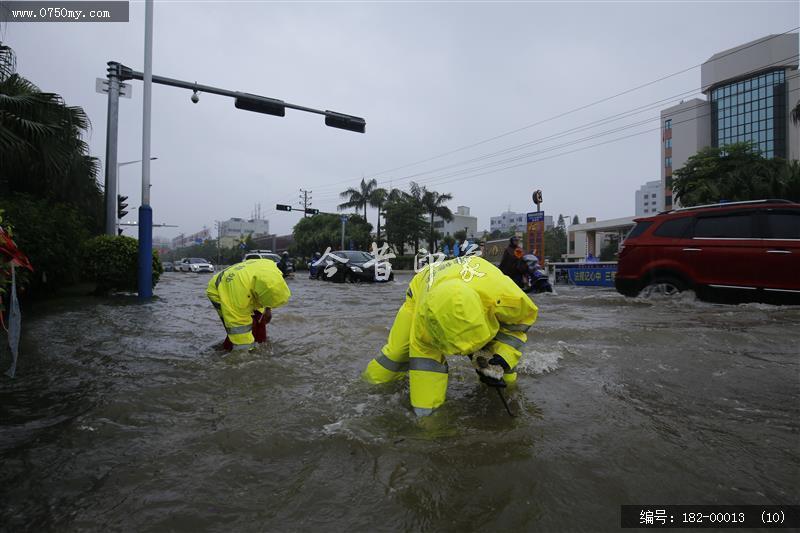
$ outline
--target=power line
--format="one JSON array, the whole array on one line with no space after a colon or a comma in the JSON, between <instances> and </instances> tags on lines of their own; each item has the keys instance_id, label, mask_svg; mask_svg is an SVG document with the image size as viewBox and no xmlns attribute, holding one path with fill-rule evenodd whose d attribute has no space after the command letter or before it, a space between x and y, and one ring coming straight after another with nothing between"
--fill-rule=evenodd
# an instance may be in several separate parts
<instances>
[{"instance_id":1,"label":"power line","mask_svg":"<svg viewBox=\"0 0 800 533\"><path fill-rule=\"evenodd\" d=\"M450 180L439 182L438 185L471 179L495 172L499 172L523 166L577 152L615 142L636 136L661 130L660 124L657 128L653 128L591 145L534 160L505 167L499 169L495 169L470 176L458 177ZM696 120L705 117L710 116L710 112L702 115L674 123L675 125ZM794 89L786 93L791 93L800 91L800 89ZM441 176L435 179L443 179L450 176Z\"/></svg>"},{"instance_id":2,"label":"power line","mask_svg":"<svg viewBox=\"0 0 800 533\"><path fill-rule=\"evenodd\" d=\"M558 114L510 131L455 149L421 160L371 174L376 175L383 174L424 163L478 146L513 134L574 113L605 102L687 72L703 65L743 51L762 43L800 29L798 26L777 34L771 35L730 51L706 62L691 66L634 87ZM328 185L338 185L351 182L354 178Z\"/></svg>"},{"instance_id":3,"label":"power line","mask_svg":"<svg viewBox=\"0 0 800 533\"><path fill-rule=\"evenodd\" d=\"M671 100L676 97L670 97L626 111L554 134L495 152L464 161L455 163L434 169L391 179L399 181L408 181L416 177L491 158L507 153L519 150L530 146L570 135L577 132L591 129L604 124L624 119L659 106L665 101ZM762 65L757 68L741 74L746 75L762 71L766 68L797 58L797 54L768 64ZM634 127L642 122L596 134L597 136L614 133L626 127ZM497 165L519 158L519 157L493 162L492 164ZM437 179L437 177L416 180L421 183L428 182ZM590 136L582 139L570 141L570 143L579 142L593 138ZM697 90L691 90L680 94L692 94ZM469 172L475 169L465 169L460 172ZM331 193L323 193L323 197L329 197ZM705 105L711 101L705 101L698 105ZM658 116L645 121L658 120ZM535 152L526 156L536 155L541 152ZM796 76L788 76L786 80L792 79Z\"/></svg>"},{"instance_id":4,"label":"power line","mask_svg":"<svg viewBox=\"0 0 800 533\"><path fill-rule=\"evenodd\" d=\"M512 169L559 157L623 140L637 136L661 130L660 123L658 127L645 130L601 142L533 160L520 163L473 174L475 171L483 170L489 165L481 167L477 167L454 172L440 176L433 177L430 181L436 180L438 185L467 180L493 173ZM674 122L675 125L693 121L710 116L710 112L681 121ZM525 156L524 158L530 157L560 148L573 143L566 143L566 144L550 148ZM515 158L501 162L504 164L516 160L523 159L522 155ZM684 112L702 106L697 104L681 111ZM594 135L586 138L579 142L602 136L600 135ZM800 77L800 74L785 78L788 80ZM800 89L792 89L786 93L788 94L800 91ZM469 175L457 177L465 173Z\"/></svg>"}]
</instances>

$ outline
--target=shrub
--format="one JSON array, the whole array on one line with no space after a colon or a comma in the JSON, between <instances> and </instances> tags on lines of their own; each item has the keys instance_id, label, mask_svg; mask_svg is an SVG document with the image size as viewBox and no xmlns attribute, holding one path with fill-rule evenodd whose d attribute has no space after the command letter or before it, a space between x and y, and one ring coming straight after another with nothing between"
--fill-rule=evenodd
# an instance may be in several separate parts
<instances>
[{"instance_id":1,"label":"shrub","mask_svg":"<svg viewBox=\"0 0 800 533\"><path fill-rule=\"evenodd\" d=\"M47 200L34 198L28 195L13 194L6 198L0 199L0 209L4 209L6 220L14 229L14 239L19 249L23 250L32 263L34 270L29 279L31 292L53 292L59 288L79 281L81 269L80 255L76 252L89 235L88 226L88 217L82 215L73 207L67 204L51 203Z\"/></svg>"},{"instance_id":2,"label":"shrub","mask_svg":"<svg viewBox=\"0 0 800 533\"><path fill-rule=\"evenodd\" d=\"M104 293L111 290L132 291L137 291L138 247L138 241L132 237L100 235L89 240L84 244L83 253L84 276L87 280L97 282L97 293ZM157 251L153 251L152 268L152 286L155 287L163 271L162 265Z\"/></svg>"}]
</instances>

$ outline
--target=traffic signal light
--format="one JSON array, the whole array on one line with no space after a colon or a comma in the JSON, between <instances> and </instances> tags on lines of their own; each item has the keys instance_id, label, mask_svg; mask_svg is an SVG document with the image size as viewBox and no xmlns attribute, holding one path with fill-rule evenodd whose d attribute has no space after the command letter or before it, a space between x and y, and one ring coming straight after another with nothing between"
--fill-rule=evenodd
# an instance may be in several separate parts
<instances>
[{"instance_id":1,"label":"traffic signal light","mask_svg":"<svg viewBox=\"0 0 800 533\"><path fill-rule=\"evenodd\" d=\"M125 209L128 205L127 203L123 203L129 198L126 196L118 195L118 207L117 211L118 219L120 219L129 213Z\"/></svg>"},{"instance_id":2,"label":"traffic signal light","mask_svg":"<svg viewBox=\"0 0 800 533\"><path fill-rule=\"evenodd\" d=\"M310 208L306 208L305 211L306 214L315 215L319 213L319 211L318 209Z\"/></svg>"},{"instance_id":3,"label":"traffic signal light","mask_svg":"<svg viewBox=\"0 0 800 533\"><path fill-rule=\"evenodd\" d=\"M366 122L363 118L344 114L326 110L325 115L325 123L327 126L361 133L365 133Z\"/></svg>"},{"instance_id":4,"label":"traffic signal light","mask_svg":"<svg viewBox=\"0 0 800 533\"><path fill-rule=\"evenodd\" d=\"M276 207L277 210L284 211L292 211L292 206L290 205L281 204L277 204Z\"/></svg>"},{"instance_id":5,"label":"traffic signal light","mask_svg":"<svg viewBox=\"0 0 800 533\"><path fill-rule=\"evenodd\" d=\"M285 103L281 100L243 93L238 93L235 102L235 108L277 116L285 117Z\"/></svg>"}]
</instances>

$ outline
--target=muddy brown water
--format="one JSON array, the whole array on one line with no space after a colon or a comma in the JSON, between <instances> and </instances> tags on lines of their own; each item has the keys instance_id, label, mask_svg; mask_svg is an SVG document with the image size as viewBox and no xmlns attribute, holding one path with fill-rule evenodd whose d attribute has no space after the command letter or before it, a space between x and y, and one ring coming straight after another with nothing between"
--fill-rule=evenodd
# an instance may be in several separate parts
<instances>
[{"instance_id":1,"label":"muddy brown water","mask_svg":"<svg viewBox=\"0 0 800 533\"><path fill-rule=\"evenodd\" d=\"M506 393L516 418L509 418L495 393L479 384L465 357L452 360L448 402L435 416L418 421L410 410L405 383L376 387L361 382L358 373L383 344L410 277L379 285L339 285L298 278L289 281L293 294L290 305L275 311L268 344L251 353L224 357L215 347L223 338L220 322L204 296L206 275L165 273L153 301L142 305L133 297L62 299L39 305L25 315L17 379L0 378L0 531L606 531L618 529L621 504L798 504L800 498L800 308L752 304L728 306L697 302L690 293L671 300L627 299L610 290L560 287L556 295L534 296L541 313L525 351L518 387Z\"/></svg>"}]
</instances>

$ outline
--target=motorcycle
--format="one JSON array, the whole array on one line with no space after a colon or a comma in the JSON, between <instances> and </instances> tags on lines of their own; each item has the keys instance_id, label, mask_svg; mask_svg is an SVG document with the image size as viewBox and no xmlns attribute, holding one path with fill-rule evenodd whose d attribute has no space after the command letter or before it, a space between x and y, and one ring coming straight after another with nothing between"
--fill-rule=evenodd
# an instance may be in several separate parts
<instances>
[{"instance_id":1,"label":"motorcycle","mask_svg":"<svg viewBox=\"0 0 800 533\"><path fill-rule=\"evenodd\" d=\"M522 260L528 268L523 277L523 291L527 293L532 293L537 294L547 292L553 293L553 288L550 282L549 277L542 267L539 264L538 258L532 254L522 256Z\"/></svg>"}]
</instances>

